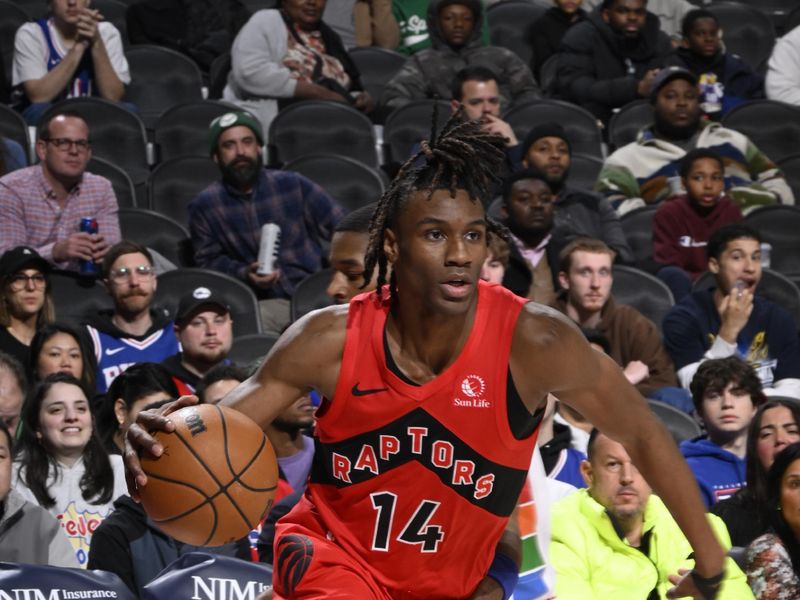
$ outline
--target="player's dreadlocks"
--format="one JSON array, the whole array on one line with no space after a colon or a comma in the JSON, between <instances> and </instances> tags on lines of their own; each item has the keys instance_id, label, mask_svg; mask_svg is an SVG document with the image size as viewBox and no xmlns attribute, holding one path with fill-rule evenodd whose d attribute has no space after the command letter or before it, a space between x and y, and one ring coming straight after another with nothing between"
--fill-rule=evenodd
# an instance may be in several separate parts
<instances>
[{"instance_id":1,"label":"player's dreadlocks","mask_svg":"<svg viewBox=\"0 0 800 600\"><path fill-rule=\"evenodd\" d=\"M499 178L497 174L500 170L505 157L505 139L501 136L484 132L481 122L465 120L460 110L450 117L437 138L436 133L437 114L434 108L430 141L422 141L420 150L404 163L388 189L379 200L370 224L370 236L365 258L364 285L371 281L374 268L378 267L377 288L379 296L385 284L388 262L383 250L384 232L395 224L398 215L412 193L427 190L429 199L437 189L447 189L454 198L457 189L465 189L473 202L477 199L488 202L491 183ZM510 244L510 238L505 227L487 217L489 235L498 235ZM390 283L390 297L396 297L395 277L393 272ZM423 159L425 164L416 165Z\"/></svg>"}]
</instances>

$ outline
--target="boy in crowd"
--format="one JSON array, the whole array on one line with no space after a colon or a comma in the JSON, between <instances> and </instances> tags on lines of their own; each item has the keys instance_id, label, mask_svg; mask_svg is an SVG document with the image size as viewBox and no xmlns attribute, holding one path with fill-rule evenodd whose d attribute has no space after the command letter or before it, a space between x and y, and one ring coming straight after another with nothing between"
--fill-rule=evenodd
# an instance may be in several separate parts
<instances>
[{"instance_id":1,"label":"boy in crowd","mask_svg":"<svg viewBox=\"0 0 800 600\"><path fill-rule=\"evenodd\" d=\"M708 506L730 496L746 484L745 459L748 428L757 407L765 400L760 381L752 367L735 355L726 358L709 360L700 365L691 383L691 391L697 414L703 422L707 433L699 438L681 443L680 449L696 478L704 500Z\"/></svg>"},{"instance_id":2,"label":"boy in crowd","mask_svg":"<svg viewBox=\"0 0 800 600\"><path fill-rule=\"evenodd\" d=\"M713 150L701 148L690 151L682 161L679 172L685 194L680 194L659 205L653 220L653 246L654 260L664 266L657 274L671 289L677 302L690 292L693 280L708 269L705 247L711 233L723 225L743 221L743 215L737 204L725 193L724 163L720 155Z\"/></svg>"},{"instance_id":3,"label":"boy in crowd","mask_svg":"<svg viewBox=\"0 0 800 600\"><path fill-rule=\"evenodd\" d=\"M710 10L698 8L687 13L682 22L682 37L681 44L673 55L667 58L667 66L677 66L689 70L699 79L700 107L711 119L718 119L735 106L745 101L764 97L764 77L756 72L738 56L725 51L723 47L719 23L715 15Z\"/></svg>"}]
</instances>

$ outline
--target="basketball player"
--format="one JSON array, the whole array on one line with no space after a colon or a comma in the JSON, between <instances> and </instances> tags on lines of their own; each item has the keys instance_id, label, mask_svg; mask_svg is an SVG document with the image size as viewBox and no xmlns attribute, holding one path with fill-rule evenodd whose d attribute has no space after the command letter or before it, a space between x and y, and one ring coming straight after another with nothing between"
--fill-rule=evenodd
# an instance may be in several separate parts
<instances>
[{"instance_id":1,"label":"basketball player","mask_svg":"<svg viewBox=\"0 0 800 600\"><path fill-rule=\"evenodd\" d=\"M714 598L723 572L724 553L708 525L694 480L670 437L613 361L590 347L578 329L560 314L479 280L489 237L501 230L487 219L483 207L491 177L503 160L502 139L481 131L480 123L452 120L435 141L422 143L420 152L405 165L374 212L363 280L370 281L377 266L377 290L341 305L314 312L292 325L273 348L257 372L222 400L265 426L303 394L314 388L327 398L318 413L318 449L305 497L277 526L273 585L278 598L356 598L363 600L443 598L502 599L511 595L518 571L519 539L510 517L525 480L547 394L551 392L624 445L647 480L668 505L694 548L696 567L688 576L674 578L676 597ZM184 396L165 411L143 414L129 430L126 457L131 494L147 482L136 455L139 450L158 457L164 450L147 432L173 429L167 414L196 400ZM388 266L393 270L388 287L384 287Z\"/></svg>"}]
</instances>

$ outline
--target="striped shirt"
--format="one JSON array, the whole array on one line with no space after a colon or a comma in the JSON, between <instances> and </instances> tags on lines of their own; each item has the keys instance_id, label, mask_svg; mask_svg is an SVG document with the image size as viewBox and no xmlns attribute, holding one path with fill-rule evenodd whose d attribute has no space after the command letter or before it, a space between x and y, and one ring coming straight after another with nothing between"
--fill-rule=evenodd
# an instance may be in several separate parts
<instances>
[{"instance_id":1,"label":"striped shirt","mask_svg":"<svg viewBox=\"0 0 800 600\"><path fill-rule=\"evenodd\" d=\"M259 298L289 298L300 280L322 269L324 257L323 242L330 242L335 226L344 214L343 210L323 189L304 177L294 172L263 169L252 193L242 194L221 181L213 183L192 200L189 206L189 222L197 266L223 272L246 282L249 265L257 261L262 225L273 222L281 227L281 233L277 264L282 276L269 290L255 290Z\"/></svg>"},{"instance_id":2,"label":"striped shirt","mask_svg":"<svg viewBox=\"0 0 800 600\"><path fill-rule=\"evenodd\" d=\"M45 177L41 164L9 173L0 180L0 253L20 245L27 245L35 248L42 257L61 269L78 270L78 261L55 262L52 255L53 246L56 242L66 239L72 234L78 232L81 218L90 217L97 219L99 232L111 246L121 240L116 196L108 179L89 173L84 173L80 182L69 192L64 208L60 207L52 187Z\"/></svg>"}]
</instances>

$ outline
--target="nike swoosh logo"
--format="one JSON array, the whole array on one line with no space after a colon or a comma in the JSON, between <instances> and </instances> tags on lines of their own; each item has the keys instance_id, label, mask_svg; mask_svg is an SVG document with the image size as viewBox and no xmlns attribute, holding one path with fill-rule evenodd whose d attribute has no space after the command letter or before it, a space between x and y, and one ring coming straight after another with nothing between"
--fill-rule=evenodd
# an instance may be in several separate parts
<instances>
[{"instance_id":1,"label":"nike swoosh logo","mask_svg":"<svg viewBox=\"0 0 800 600\"><path fill-rule=\"evenodd\" d=\"M364 396L381 392L389 390L386 388L360 389L358 387L358 381L352 388L351 392L353 396Z\"/></svg>"},{"instance_id":2,"label":"nike swoosh logo","mask_svg":"<svg viewBox=\"0 0 800 600\"><path fill-rule=\"evenodd\" d=\"M122 351L126 348L122 347L111 349L110 348L106 350L106 355L108 356L112 356L117 353Z\"/></svg>"}]
</instances>

